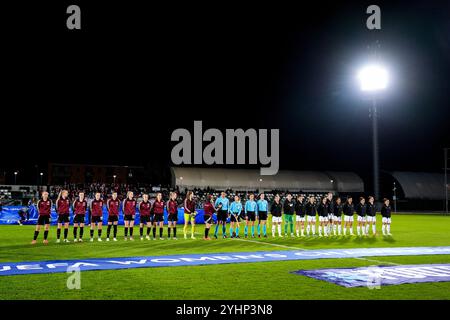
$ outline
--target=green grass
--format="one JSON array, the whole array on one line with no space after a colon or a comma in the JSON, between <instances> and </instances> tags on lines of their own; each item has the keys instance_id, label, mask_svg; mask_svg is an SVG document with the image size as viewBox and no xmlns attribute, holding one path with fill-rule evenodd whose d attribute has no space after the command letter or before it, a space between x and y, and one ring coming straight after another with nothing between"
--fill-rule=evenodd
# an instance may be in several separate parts
<instances>
[{"instance_id":1,"label":"green grass","mask_svg":"<svg viewBox=\"0 0 450 320\"><path fill-rule=\"evenodd\" d=\"M370 266L374 261L349 258L333 259L248 263L200 266L149 268L83 272L81 276L81 290L70 290L66 289L67 273L53 274L0 276L0 299L221 299L450 299L450 283L427 283L384 286L379 290L370 290L366 288L347 288L290 273L300 269ZM39 243L34 246L30 245L33 230L33 226L0 226L0 261L4 262L134 256L162 255L192 253L236 252L280 250L289 250L288 247L305 249L428 246L447 246L450 242L450 217L431 215L394 216L392 229L393 237L349 238L282 238L254 239L248 240L222 239L209 241L182 239L182 227L178 228L179 241L168 240L124 242L120 236L118 242L55 244L56 228L52 228L49 239L50 243L47 247ZM381 262L393 262L403 264L438 263L450 263L450 255L432 255L428 256L405 256L368 258ZM203 225L197 227L197 238L202 237ZM119 235L124 234L120 227Z\"/></svg>"}]
</instances>

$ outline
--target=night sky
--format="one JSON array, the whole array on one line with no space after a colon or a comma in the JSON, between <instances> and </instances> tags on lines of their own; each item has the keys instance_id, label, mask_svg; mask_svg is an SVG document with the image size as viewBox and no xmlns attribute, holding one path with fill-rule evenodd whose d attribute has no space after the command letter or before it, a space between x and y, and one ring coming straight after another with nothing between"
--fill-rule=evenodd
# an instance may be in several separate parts
<instances>
[{"instance_id":1,"label":"night sky","mask_svg":"<svg viewBox=\"0 0 450 320\"><path fill-rule=\"evenodd\" d=\"M443 165L443 147L450 147L450 6L446 2L432 1L376 2L382 9L382 30L370 31L365 28L367 2L332 4L317 1L317 6L279 4L278 0L270 4L215 2L154 5L143 6L126 1L116 3L77 1L66 3L59 1L52 4L11 4L5 7L6 17L2 21L5 37L2 42L4 57L1 130L3 134L0 170L26 172L36 165L43 168L50 162L145 165L151 164L156 170L170 165L170 133L178 127L192 129L194 120L203 120L203 128L280 128L280 169L353 171L362 175L372 169L370 103L362 98L355 77L358 69L369 57L366 47L377 39L381 42L380 58L390 71L392 83L380 102L380 164L382 170L400 170L441 172ZM65 8L72 3L80 4L82 12L82 31L68 31L65 26Z\"/></svg>"}]
</instances>

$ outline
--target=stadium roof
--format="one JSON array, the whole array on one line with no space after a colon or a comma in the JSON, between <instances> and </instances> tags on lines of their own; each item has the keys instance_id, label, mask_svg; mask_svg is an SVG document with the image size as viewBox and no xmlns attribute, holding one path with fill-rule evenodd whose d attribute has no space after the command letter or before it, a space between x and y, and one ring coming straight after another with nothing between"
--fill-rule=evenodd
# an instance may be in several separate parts
<instances>
[{"instance_id":1,"label":"stadium roof","mask_svg":"<svg viewBox=\"0 0 450 320\"><path fill-rule=\"evenodd\" d=\"M444 182L443 174L434 173L414 172L403 172L395 171L390 174L397 180L401 187L404 193L406 199L412 199L442 200L445 198Z\"/></svg>"},{"instance_id":2,"label":"stadium roof","mask_svg":"<svg viewBox=\"0 0 450 320\"><path fill-rule=\"evenodd\" d=\"M171 167L172 179L172 185L184 188L204 188L208 187L220 190L230 189L237 190L279 190L321 192L331 191L338 192L364 192L364 185L362 179L356 174L349 172L328 172L306 171L279 171L277 175L271 176L261 176L259 170L240 169L204 168L182 167Z\"/></svg>"}]
</instances>

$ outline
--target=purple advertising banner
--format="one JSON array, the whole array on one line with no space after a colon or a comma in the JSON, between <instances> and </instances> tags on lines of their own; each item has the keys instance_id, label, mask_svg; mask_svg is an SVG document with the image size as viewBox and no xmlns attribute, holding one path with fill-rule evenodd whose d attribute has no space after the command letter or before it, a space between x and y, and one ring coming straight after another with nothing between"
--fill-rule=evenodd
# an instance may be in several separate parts
<instances>
[{"instance_id":1,"label":"purple advertising banner","mask_svg":"<svg viewBox=\"0 0 450 320\"><path fill-rule=\"evenodd\" d=\"M349 287L362 287L377 288L383 285L394 285L412 283L435 282L446 282L450 281L450 264L425 264L421 265L409 265L387 266L377 266L353 268L320 269L312 270L300 270L293 272L296 274L307 276L312 278L329 282L342 286Z\"/></svg>"}]
</instances>

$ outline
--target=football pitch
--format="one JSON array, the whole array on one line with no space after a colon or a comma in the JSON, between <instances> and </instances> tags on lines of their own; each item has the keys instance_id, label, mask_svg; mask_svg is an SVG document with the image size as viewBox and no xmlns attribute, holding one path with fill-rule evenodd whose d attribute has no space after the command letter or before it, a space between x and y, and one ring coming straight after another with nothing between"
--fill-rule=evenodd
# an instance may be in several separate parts
<instances>
[{"instance_id":1,"label":"football pitch","mask_svg":"<svg viewBox=\"0 0 450 320\"><path fill-rule=\"evenodd\" d=\"M370 289L366 287L349 288L291 273L301 269L313 269L372 266L376 265L450 263L450 255L421 255L417 256L397 256L261 262L251 263L235 263L212 265L141 268L115 270L85 271L81 272L81 289L73 290L67 288L68 273L0 276L0 299L174 299L313 299L450 299L450 282L421 283L383 286L379 289ZM270 222L268 229L268 238L243 239L243 226L240 231L241 239L222 239L207 241L203 240L203 224L196 227L197 240L189 239L185 240L182 235L183 227L178 227L178 240L139 240L139 228L135 228L135 242L123 241L123 229L119 227L118 242L88 242L89 230L85 230L85 243L55 243L56 227L51 228L48 245L42 245L42 230L35 247L30 244L35 226L0 226L0 262L13 262L116 257L161 256L185 254L272 251L302 249L306 250L319 249L450 246L450 217L439 215L394 215L391 231L394 236L343 237L320 238L316 237L298 238L271 238ZM381 233L380 216L376 230ZM72 226L69 232L69 239L73 241ZM168 231L165 225L164 234Z\"/></svg>"}]
</instances>

